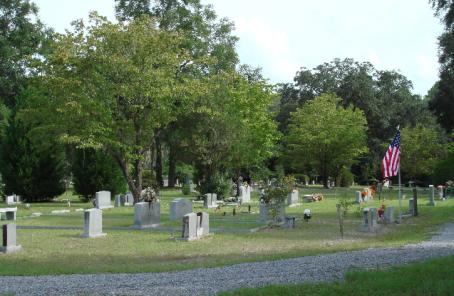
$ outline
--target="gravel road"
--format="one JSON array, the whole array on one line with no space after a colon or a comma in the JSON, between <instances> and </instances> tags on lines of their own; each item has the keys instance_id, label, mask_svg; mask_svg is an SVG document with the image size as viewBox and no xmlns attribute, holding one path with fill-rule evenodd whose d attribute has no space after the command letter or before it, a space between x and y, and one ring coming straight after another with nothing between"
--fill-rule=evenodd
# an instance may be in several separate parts
<instances>
[{"instance_id":1,"label":"gravel road","mask_svg":"<svg viewBox=\"0 0 454 296\"><path fill-rule=\"evenodd\" d=\"M177 272L130 274L103 274L81 275L43 276L8 276L0 277L0 294L27 295L213 295L220 291L231 290L243 287L257 287L272 284L285 284L309 282L329 281L341 279L346 271L352 269L363 269L398 265L443 256L454 255L454 222L445 225L437 235L427 242L395 248L381 248L304 257L274 261L238 264L230 266L217 268L203 268Z\"/></svg>"}]
</instances>

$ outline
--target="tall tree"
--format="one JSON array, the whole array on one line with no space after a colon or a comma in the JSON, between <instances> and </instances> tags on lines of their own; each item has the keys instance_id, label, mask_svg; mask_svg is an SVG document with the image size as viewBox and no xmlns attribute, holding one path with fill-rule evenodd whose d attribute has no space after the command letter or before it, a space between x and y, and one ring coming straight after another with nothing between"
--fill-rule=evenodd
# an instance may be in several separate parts
<instances>
[{"instance_id":1,"label":"tall tree","mask_svg":"<svg viewBox=\"0 0 454 296\"><path fill-rule=\"evenodd\" d=\"M0 102L11 108L16 105L16 98L24 86L27 69L27 58L33 55L42 53L46 48L45 44L49 41L48 37L51 32L44 28L37 15L38 11L37 6L28 0L2 0L0 3Z\"/></svg>"},{"instance_id":2,"label":"tall tree","mask_svg":"<svg viewBox=\"0 0 454 296\"><path fill-rule=\"evenodd\" d=\"M116 10L117 18L121 20L131 20L144 15L150 15L156 19L160 28L164 30L185 35L185 41L181 46L195 57L211 56L214 60L205 67L192 72L195 77L215 75L223 71L233 71L238 62L238 57L235 50L235 46L237 39L232 33L234 24L226 19L218 20L216 14L211 5L203 5L200 0L116 0ZM189 133L193 126L179 123L180 117L168 125L160 128L156 133L155 145L162 147L152 147L156 154L155 171L158 182L162 184L162 160L161 153L162 149L168 149L169 179L169 186L174 186L176 163L185 152L180 149L181 136ZM192 122L198 119L193 118Z\"/></svg>"},{"instance_id":3,"label":"tall tree","mask_svg":"<svg viewBox=\"0 0 454 296\"><path fill-rule=\"evenodd\" d=\"M337 177L343 167L349 167L355 162L356 158L367 151L366 138L367 123L363 112L359 109L353 110L352 107L344 108L340 105L342 100L333 94L322 94L304 105L291 114L288 133L284 139L285 145L285 154L292 159L293 167L302 169L308 164L316 168L323 181L324 186L328 187L328 177Z\"/></svg>"},{"instance_id":4,"label":"tall tree","mask_svg":"<svg viewBox=\"0 0 454 296\"><path fill-rule=\"evenodd\" d=\"M49 200L61 194L65 191L65 186L64 179L66 172L66 160L64 151L61 145L47 140L30 138L28 134L32 127L22 122L13 116L7 129L6 134L1 146L0 156L0 168L3 179L6 194L18 194L22 196L25 201L32 202Z\"/></svg>"},{"instance_id":5,"label":"tall tree","mask_svg":"<svg viewBox=\"0 0 454 296\"><path fill-rule=\"evenodd\" d=\"M440 79L437 85L436 92L429 104L430 109L434 112L437 117L438 121L449 133L454 130L454 57L454 2L451 0L429 0L435 10L436 15L439 16L445 25L445 30L439 38L439 61L441 66L440 69Z\"/></svg>"},{"instance_id":6,"label":"tall tree","mask_svg":"<svg viewBox=\"0 0 454 296\"><path fill-rule=\"evenodd\" d=\"M126 188L126 184L121 171L115 161L110 155L101 150L89 149L77 149L74 152L74 157L71 169L75 191L86 199L92 198L97 191L106 190L110 191L114 195L123 192Z\"/></svg>"},{"instance_id":7,"label":"tall tree","mask_svg":"<svg viewBox=\"0 0 454 296\"><path fill-rule=\"evenodd\" d=\"M201 65L183 50L181 44L184 40L177 35L157 29L153 20L144 17L130 22L114 24L92 12L87 28L81 21L75 24L74 31L58 36L51 54L37 69L41 74L30 89L28 99L29 108L22 113L24 118L30 118L43 123L41 130L53 131L62 142L75 144L80 148L102 148L114 158L119 166L136 201L139 200L142 187L142 173L145 154L153 141L155 130L174 120L180 112L184 112L191 99L191 93L203 91L196 81L189 81L181 69L197 66ZM192 60L191 66L186 62Z\"/></svg>"},{"instance_id":8,"label":"tall tree","mask_svg":"<svg viewBox=\"0 0 454 296\"><path fill-rule=\"evenodd\" d=\"M412 126L418 122L429 120L431 115L421 98L412 94L412 84L405 76L394 71L380 71L375 69L372 64L366 62L362 63L357 62L352 59L336 59L331 62L320 65L311 70L303 68L295 75L295 84L288 84L280 87L281 99L277 118L280 124L280 130L286 133L290 113L322 93L333 93L342 99L343 107L351 106L355 109L359 108L364 112L368 125L368 141L369 153L363 157L361 161L355 169L356 173L361 175L362 179L367 179L375 175L379 170L380 160L382 156L382 144L388 141L397 125L406 126Z\"/></svg>"},{"instance_id":9,"label":"tall tree","mask_svg":"<svg viewBox=\"0 0 454 296\"><path fill-rule=\"evenodd\" d=\"M402 151L401 156L402 173L414 180L414 179L423 180L433 175L436 166L439 159L445 155L444 141L444 137L440 131L440 127L435 125L429 126L425 126L421 123L413 127L403 128L401 134Z\"/></svg>"}]
</instances>

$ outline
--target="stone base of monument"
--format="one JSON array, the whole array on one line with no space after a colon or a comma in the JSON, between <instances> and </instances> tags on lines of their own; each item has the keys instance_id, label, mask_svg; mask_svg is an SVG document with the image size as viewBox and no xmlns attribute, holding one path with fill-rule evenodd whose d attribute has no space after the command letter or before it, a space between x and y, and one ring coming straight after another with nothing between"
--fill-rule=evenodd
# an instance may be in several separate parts
<instances>
[{"instance_id":1,"label":"stone base of monument","mask_svg":"<svg viewBox=\"0 0 454 296\"><path fill-rule=\"evenodd\" d=\"M17 252L22 250L22 246L21 245L18 245L14 246L10 246L4 247L0 246L0 253L10 253Z\"/></svg>"},{"instance_id":2,"label":"stone base of monument","mask_svg":"<svg viewBox=\"0 0 454 296\"><path fill-rule=\"evenodd\" d=\"M141 202L135 204L134 209L135 217L133 229L144 229L156 227L160 225L160 203L154 202Z\"/></svg>"}]
</instances>

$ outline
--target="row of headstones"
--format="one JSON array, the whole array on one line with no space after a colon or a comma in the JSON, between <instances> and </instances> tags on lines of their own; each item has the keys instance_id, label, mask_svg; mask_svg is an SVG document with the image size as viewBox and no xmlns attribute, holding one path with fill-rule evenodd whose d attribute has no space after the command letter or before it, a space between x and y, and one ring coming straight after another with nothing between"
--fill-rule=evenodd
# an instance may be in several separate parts
<instances>
[{"instance_id":1,"label":"row of headstones","mask_svg":"<svg viewBox=\"0 0 454 296\"><path fill-rule=\"evenodd\" d=\"M363 216L364 220L363 229L367 231L371 231L371 232L376 230L378 223L378 212L376 208L370 207L372 208L364 208L363 211ZM394 207L386 207L384 213L384 222L387 224L391 224L395 222L394 213Z\"/></svg>"},{"instance_id":2,"label":"row of headstones","mask_svg":"<svg viewBox=\"0 0 454 296\"><path fill-rule=\"evenodd\" d=\"M252 187L247 185L241 185L240 188L240 194L239 201L242 203L250 203L251 201L251 195ZM293 205L297 205L299 201L298 189L294 189L288 194L287 199L287 205L291 206ZM214 196L216 196L215 193Z\"/></svg>"},{"instance_id":3,"label":"row of headstones","mask_svg":"<svg viewBox=\"0 0 454 296\"><path fill-rule=\"evenodd\" d=\"M429 201L428 205L435 206L435 189L433 185L429 185ZM359 203L363 201L361 191L356 191L356 203ZM370 199L369 195L367 195L364 197L364 201L368 201ZM411 208L413 208L412 206Z\"/></svg>"},{"instance_id":4,"label":"row of headstones","mask_svg":"<svg viewBox=\"0 0 454 296\"><path fill-rule=\"evenodd\" d=\"M177 199L171 202L170 220L176 220L179 218L183 218L183 222L182 239L191 240L197 239L209 234L209 217L208 213L192 213L192 204L189 200L181 199ZM160 223L160 203L152 203L144 202L135 204L135 228L142 229L155 226ZM98 209L89 209L84 212L84 232L83 236L92 238L95 237L105 236L106 234L102 232L102 210Z\"/></svg>"}]
</instances>

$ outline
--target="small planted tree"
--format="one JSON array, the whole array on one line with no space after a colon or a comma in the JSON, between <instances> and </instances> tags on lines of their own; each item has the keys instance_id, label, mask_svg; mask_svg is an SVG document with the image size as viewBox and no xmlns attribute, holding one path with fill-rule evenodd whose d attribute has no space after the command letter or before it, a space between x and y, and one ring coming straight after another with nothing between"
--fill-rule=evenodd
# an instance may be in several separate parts
<instances>
[{"instance_id":1,"label":"small planted tree","mask_svg":"<svg viewBox=\"0 0 454 296\"><path fill-rule=\"evenodd\" d=\"M344 236L344 218L347 213L349 209L353 204L353 202L345 195L344 195L340 197L338 204L336 204L338 218L339 224L339 228L341 236L342 240Z\"/></svg>"},{"instance_id":2,"label":"small planted tree","mask_svg":"<svg viewBox=\"0 0 454 296\"><path fill-rule=\"evenodd\" d=\"M283 214L285 201L288 195L292 190L295 183L295 180L293 176L288 176L283 178L276 181L270 185L264 188L264 193L262 199L263 206L263 210L266 211L266 216L272 217L271 223L275 224L281 222L281 215Z\"/></svg>"}]
</instances>

